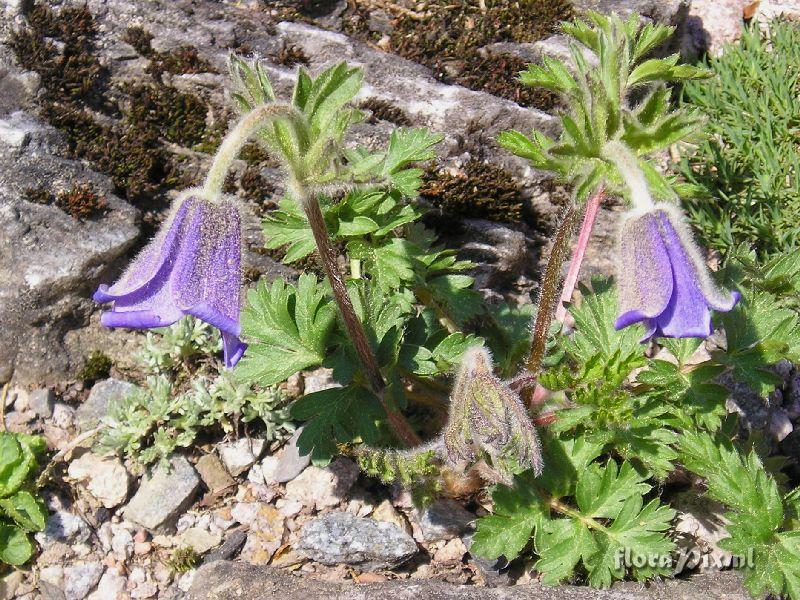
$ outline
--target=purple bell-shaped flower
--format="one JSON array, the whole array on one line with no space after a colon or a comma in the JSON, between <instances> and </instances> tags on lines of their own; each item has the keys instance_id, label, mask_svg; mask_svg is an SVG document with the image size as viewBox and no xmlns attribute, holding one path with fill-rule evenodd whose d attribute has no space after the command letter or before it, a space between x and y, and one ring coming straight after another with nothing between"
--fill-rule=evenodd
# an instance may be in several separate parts
<instances>
[{"instance_id":1,"label":"purple bell-shaped flower","mask_svg":"<svg viewBox=\"0 0 800 600\"><path fill-rule=\"evenodd\" d=\"M707 337L712 333L711 310L730 311L741 297L737 292L725 292L715 284L687 225L678 209L668 204L657 204L645 209L635 209L626 215L619 234L618 282L620 314L615 323L617 330L641 321L646 328L645 340L653 336L668 337Z\"/></svg>"},{"instance_id":2,"label":"purple bell-shaped flower","mask_svg":"<svg viewBox=\"0 0 800 600\"><path fill-rule=\"evenodd\" d=\"M240 339L241 239L240 215L234 201L223 197L215 201L206 200L199 190L188 190L176 201L169 216L155 237L134 260L115 284L99 286L93 297L96 302L113 302L112 310L102 313L101 324L110 327L123 327L139 329L170 326L185 315L192 315L218 328L222 333L225 367L235 366L247 347Z\"/></svg>"}]
</instances>

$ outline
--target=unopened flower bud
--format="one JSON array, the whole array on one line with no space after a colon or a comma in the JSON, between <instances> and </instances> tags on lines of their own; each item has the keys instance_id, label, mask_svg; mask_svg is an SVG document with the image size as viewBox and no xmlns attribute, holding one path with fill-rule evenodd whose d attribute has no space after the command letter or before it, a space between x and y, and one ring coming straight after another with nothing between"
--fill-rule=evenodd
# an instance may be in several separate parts
<instances>
[{"instance_id":1,"label":"unopened flower bud","mask_svg":"<svg viewBox=\"0 0 800 600\"><path fill-rule=\"evenodd\" d=\"M453 388L449 419L444 432L445 454L449 462L455 465L474 462L480 458L489 457L496 468L503 470L505 462L510 460L523 468L532 468L538 475L542 470L542 461L539 441L534 427L519 396L495 375L490 353L484 347L476 347L465 351Z\"/></svg>"}]
</instances>

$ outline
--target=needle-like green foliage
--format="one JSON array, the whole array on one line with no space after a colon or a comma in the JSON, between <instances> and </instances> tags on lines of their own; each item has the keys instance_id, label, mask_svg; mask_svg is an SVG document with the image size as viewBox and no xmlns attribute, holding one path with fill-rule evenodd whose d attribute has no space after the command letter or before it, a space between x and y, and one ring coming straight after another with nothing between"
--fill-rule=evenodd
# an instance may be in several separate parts
<instances>
[{"instance_id":1,"label":"needle-like green foliage","mask_svg":"<svg viewBox=\"0 0 800 600\"><path fill-rule=\"evenodd\" d=\"M721 56L710 58L708 65L715 76L712 80L687 84L684 95L686 108L699 109L706 116L708 137L700 141L694 152L690 149L683 153L681 172L691 185L692 197L686 200L685 206L705 245L726 252L732 247L758 240L757 249L760 256L766 257L798 247L797 225L800 214L800 138L797 133L800 104L800 25L790 20L775 20L766 32L755 24L743 33L742 39L737 44L727 46Z\"/></svg>"}]
</instances>

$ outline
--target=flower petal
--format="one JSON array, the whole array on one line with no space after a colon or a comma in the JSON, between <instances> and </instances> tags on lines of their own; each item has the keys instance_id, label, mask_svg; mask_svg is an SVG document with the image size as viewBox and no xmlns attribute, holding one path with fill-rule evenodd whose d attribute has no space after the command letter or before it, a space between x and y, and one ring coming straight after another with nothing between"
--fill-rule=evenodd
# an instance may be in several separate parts
<instances>
[{"instance_id":1,"label":"flower petal","mask_svg":"<svg viewBox=\"0 0 800 600\"><path fill-rule=\"evenodd\" d=\"M729 292L719 287L714 281L703 257L694 240L693 235L682 213L676 206L664 203L659 203L656 208L664 214L664 219L668 222L679 239L682 247L695 272L695 280L708 306L717 311L726 312L731 310L737 303L741 296L738 292Z\"/></svg>"},{"instance_id":2,"label":"flower petal","mask_svg":"<svg viewBox=\"0 0 800 600\"><path fill-rule=\"evenodd\" d=\"M237 336L231 334L223 330L222 335L224 355L224 363L226 368L231 368L235 366L241 358L246 350L248 345L240 340Z\"/></svg>"},{"instance_id":3,"label":"flower petal","mask_svg":"<svg viewBox=\"0 0 800 600\"><path fill-rule=\"evenodd\" d=\"M620 314L615 323L615 328L620 329L634 323L657 317L666 309L673 292L673 279L670 258L661 235L658 219L653 213L646 213L639 216L629 216L624 222L620 231L618 275L618 285Z\"/></svg>"},{"instance_id":4,"label":"flower petal","mask_svg":"<svg viewBox=\"0 0 800 600\"><path fill-rule=\"evenodd\" d=\"M667 307L655 320L660 334L669 337L708 337L712 332L710 311L705 298L697 283L695 266L689 257L680 237L665 212L659 210L658 214L664 241L672 265L673 279L673 292Z\"/></svg>"},{"instance_id":5,"label":"flower petal","mask_svg":"<svg viewBox=\"0 0 800 600\"><path fill-rule=\"evenodd\" d=\"M191 230L185 235L192 240L192 252L185 257L191 256L191 260L182 260L176 267L172 283L172 290L176 304L185 312L193 314L217 327L234 335L239 335L241 263L240 217L237 209L230 201L217 205L206 205L198 209L198 221L193 221Z\"/></svg>"},{"instance_id":6,"label":"flower petal","mask_svg":"<svg viewBox=\"0 0 800 600\"><path fill-rule=\"evenodd\" d=\"M122 300L132 304L157 294L167 282L179 248L181 244L181 231L185 225L185 221L195 203L189 198L179 203L162 226L158 233L132 262L117 282L110 286L100 285L92 298L100 303Z\"/></svg>"}]
</instances>

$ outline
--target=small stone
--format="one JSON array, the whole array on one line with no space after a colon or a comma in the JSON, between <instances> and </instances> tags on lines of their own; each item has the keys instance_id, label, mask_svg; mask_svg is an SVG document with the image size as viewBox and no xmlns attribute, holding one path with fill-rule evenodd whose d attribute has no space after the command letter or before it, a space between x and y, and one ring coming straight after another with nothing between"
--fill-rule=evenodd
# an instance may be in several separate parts
<instances>
[{"instance_id":1,"label":"small stone","mask_svg":"<svg viewBox=\"0 0 800 600\"><path fill-rule=\"evenodd\" d=\"M214 454L204 454L197 462L195 467L207 488L213 493L225 490L235 485L235 481L230 475L218 457Z\"/></svg>"},{"instance_id":2,"label":"small stone","mask_svg":"<svg viewBox=\"0 0 800 600\"><path fill-rule=\"evenodd\" d=\"M130 477L122 462L114 456L102 457L90 452L88 452L71 462L68 471L69 477L79 482L85 482L88 492L100 501L104 507L111 509L125 502L129 493Z\"/></svg>"},{"instance_id":3,"label":"small stone","mask_svg":"<svg viewBox=\"0 0 800 600\"><path fill-rule=\"evenodd\" d=\"M724 516L725 510L722 505L704 496L699 496L692 493L683 492L676 495L671 503L675 508L677 512L674 522L674 531L678 534L677 539L679 549L693 553L701 549L710 556L711 561L700 561L700 570L716 569L718 564L730 564L731 553L721 549L718 544L722 539L730 537L726 528L727 522Z\"/></svg>"},{"instance_id":4,"label":"small stone","mask_svg":"<svg viewBox=\"0 0 800 600\"><path fill-rule=\"evenodd\" d=\"M76 426L82 431L86 431L95 427L108 412L109 404L113 401L123 398L136 390L138 386L131 383L112 378L95 383L86 401L79 406L75 414Z\"/></svg>"},{"instance_id":5,"label":"small stone","mask_svg":"<svg viewBox=\"0 0 800 600\"><path fill-rule=\"evenodd\" d=\"M138 599L143 599L155 597L158 593L158 587L156 583L151 581L145 581L136 586L130 593L131 598Z\"/></svg>"},{"instance_id":6,"label":"small stone","mask_svg":"<svg viewBox=\"0 0 800 600\"><path fill-rule=\"evenodd\" d=\"M793 430L793 425L786 411L782 409L775 409L770 416L769 425L769 431L772 436L777 442L782 442Z\"/></svg>"},{"instance_id":7,"label":"small stone","mask_svg":"<svg viewBox=\"0 0 800 600\"><path fill-rule=\"evenodd\" d=\"M241 554L242 559L253 564L268 564L277 550L283 543L285 519L275 507L270 505L261 505L253 521Z\"/></svg>"},{"instance_id":8,"label":"small stone","mask_svg":"<svg viewBox=\"0 0 800 600\"><path fill-rule=\"evenodd\" d=\"M39 570L39 579L52 585L62 590L64 586L64 567L60 565L54 565L43 568Z\"/></svg>"},{"instance_id":9,"label":"small stone","mask_svg":"<svg viewBox=\"0 0 800 600\"><path fill-rule=\"evenodd\" d=\"M36 540L42 547L46 547L50 545L54 542L64 542L70 544L77 544L86 542L91 535L91 531L87 523L81 518L67 511L58 511L50 516L47 521L44 531L40 532L35 535Z\"/></svg>"},{"instance_id":10,"label":"small stone","mask_svg":"<svg viewBox=\"0 0 800 600\"><path fill-rule=\"evenodd\" d=\"M372 518L378 521L393 523L394 524L407 533L411 534L411 527L406 518L404 517L397 511L389 500L384 500L372 513Z\"/></svg>"},{"instance_id":11,"label":"small stone","mask_svg":"<svg viewBox=\"0 0 800 600\"><path fill-rule=\"evenodd\" d=\"M197 522L197 515L189 513L187 513L180 516L176 524L176 531L179 533L184 531L194 526Z\"/></svg>"},{"instance_id":12,"label":"small stone","mask_svg":"<svg viewBox=\"0 0 800 600\"><path fill-rule=\"evenodd\" d=\"M288 378L285 383L285 391L288 396L292 398L296 398L300 396L303 392L302 388L303 382L301 373L298 372Z\"/></svg>"},{"instance_id":13,"label":"small stone","mask_svg":"<svg viewBox=\"0 0 800 600\"><path fill-rule=\"evenodd\" d=\"M107 569L100 579L95 590L88 596L88 600L121 600L127 597L125 593L126 578L115 569Z\"/></svg>"},{"instance_id":14,"label":"small stone","mask_svg":"<svg viewBox=\"0 0 800 600\"><path fill-rule=\"evenodd\" d=\"M288 499L284 498L277 501L275 504L282 515L288 518L298 515L304 507L304 503L296 499Z\"/></svg>"},{"instance_id":15,"label":"small stone","mask_svg":"<svg viewBox=\"0 0 800 600\"><path fill-rule=\"evenodd\" d=\"M17 597L17 593L24 581L24 575L22 571L14 570L0 580L0 597L4 600L10 600L13 598Z\"/></svg>"},{"instance_id":16,"label":"small stone","mask_svg":"<svg viewBox=\"0 0 800 600\"><path fill-rule=\"evenodd\" d=\"M146 529L140 527L136 532L134 536L134 542L143 542L148 541L150 537Z\"/></svg>"},{"instance_id":17,"label":"small stone","mask_svg":"<svg viewBox=\"0 0 800 600\"><path fill-rule=\"evenodd\" d=\"M239 502L231 510L231 518L237 522L245 525L249 525L256 519L260 504L253 502Z\"/></svg>"},{"instance_id":18,"label":"small stone","mask_svg":"<svg viewBox=\"0 0 800 600\"><path fill-rule=\"evenodd\" d=\"M135 542L133 547L135 555L141 556L146 555L150 553L152 549L152 542Z\"/></svg>"},{"instance_id":19,"label":"small stone","mask_svg":"<svg viewBox=\"0 0 800 600\"><path fill-rule=\"evenodd\" d=\"M153 565L153 577L160 587L168 586L174 579L174 575L171 569L166 564L159 562Z\"/></svg>"},{"instance_id":20,"label":"small stone","mask_svg":"<svg viewBox=\"0 0 800 600\"><path fill-rule=\"evenodd\" d=\"M418 548L412 537L392 523L380 522L373 519L356 517L346 512L333 512L311 521L304 526L295 549L317 562L328 565L347 564L366 571L395 567L403 563L417 553Z\"/></svg>"},{"instance_id":21,"label":"small stone","mask_svg":"<svg viewBox=\"0 0 800 600\"><path fill-rule=\"evenodd\" d=\"M180 590L184 592L188 592L194 580L197 570L193 569L181 575L178 581L177 586Z\"/></svg>"},{"instance_id":22,"label":"small stone","mask_svg":"<svg viewBox=\"0 0 800 600\"><path fill-rule=\"evenodd\" d=\"M50 418L53 414L55 399L55 394L52 389L44 388L40 388L33 391L29 396L29 408L38 416L42 418Z\"/></svg>"},{"instance_id":23,"label":"small stone","mask_svg":"<svg viewBox=\"0 0 800 600\"><path fill-rule=\"evenodd\" d=\"M5 405L7 410L13 408L13 410L20 412L27 412L30 408L30 394L27 390L20 388L15 388L7 393L5 399Z\"/></svg>"},{"instance_id":24,"label":"small stone","mask_svg":"<svg viewBox=\"0 0 800 600\"><path fill-rule=\"evenodd\" d=\"M328 467L322 468L311 466L306 468L301 474L286 485L286 498L300 500L306 506L319 510L324 508L336 506L348 493L358 476L358 468L350 459L339 457L332 462Z\"/></svg>"},{"instance_id":25,"label":"small stone","mask_svg":"<svg viewBox=\"0 0 800 600\"><path fill-rule=\"evenodd\" d=\"M485 586L490 588L511 586L512 582L508 572L509 561L503 556L493 559L487 559L480 556L470 555L470 562L476 569L482 579ZM470 532L461 539L468 551L471 547L474 533Z\"/></svg>"},{"instance_id":26,"label":"small stone","mask_svg":"<svg viewBox=\"0 0 800 600\"><path fill-rule=\"evenodd\" d=\"M124 561L130 558L134 551L134 541L131 532L127 529L118 525L113 531L111 542L111 547L112 551L119 559Z\"/></svg>"},{"instance_id":27,"label":"small stone","mask_svg":"<svg viewBox=\"0 0 800 600\"><path fill-rule=\"evenodd\" d=\"M0 119L0 140L3 144L13 148L23 148L28 144L31 138L31 133L39 129L40 125L29 117L21 110L11 114L8 118Z\"/></svg>"},{"instance_id":28,"label":"small stone","mask_svg":"<svg viewBox=\"0 0 800 600\"><path fill-rule=\"evenodd\" d=\"M453 538L445 543L445 545L434 553L434 561L438 563L451 565L461 562L467 550L463 542L460 538Z\"/></svg>"},{"instance_id":29,"label":"small stone","mask_svg":"<svg viewBox=\"0 0 800 600\"><path fill-rule=\"evenodd\" d=\"M5 417L5 425L7 429L13 433L29 433L29 428L28 424L35 420L36 416L34 412L28 410L21 412L15 411L8 413Z\"/></svg>"},{"instance_id":30,"label":"small stone","mask_svg":"<svg viewBox=\"0 0 800 600\"><path fill-rule=\"evenodd\" d=\"M421 511L415 510L414 515L419 523L423 538L421 541L429 542L439 540L449 540L459 536L469 529L476 516L462 507L459 503L449 499L439 499Z\"/></svg>"},{"instance_id":31,"label":"small stone","mask_svg":"<svg viewBox=\"0 0 800 600\"><path fill-rule=\"evenodd\" d=\"M252 483L259 485L265 485L263 472L262 468L263 462L260 464L254 464L249 470L247 474L247 480ZM275 457L266 457L265 462L269 459Z\"/></svg>"},{"instance_id":32,"label":"small stone","mask_svg":"<svg viewBox=\"0 0 800 600\"><path fill-rule=\"evenodd\" d=\"M332 374L332 369L324 368L319 368L304 375L304 391L305 395L334 388L343 387L339 383L334 380Z\"/></svg>"},{"instance_id":33,"label":"small stone","mask_svg":"<svg viewBox=\"0 0 800 600\"><path fill-rule=\"evenodd\" d=\"M191 547L196 553L201 555L220 545L223 536L218 532L211 532L197 527L193 527L180 534L179 539L179 546Z\"/></svg>"},{"instance_id":34,"label":"small stone","mask_svg":"<svg viewBox=\"0 0 800 600\"><path fill-rule=\"evenodd\" d=\"M147 573L143 567L137 565L131 569L128 578L130 584L134 584L130 587L134 587L137 585L146 581L147 577Z\"/></svg>"},{"instance_id":35,"label":"small stone","mask_svg":"<svg viewBox=\"0 0 800 600\"><path fill-rule=\"evenodd\" d=\"M182 512L191 504L200 485L200 480L195 470L184 456L176 456L170 462L171 470L159 466L151 477L144 478L141 486L125 508L123 514L126 519L151 531L167 530L171 528Z\"/></svg>"},{"instance_id":36,"label":"small stone","mask_svg":"<svg viewBox=\"0 0 800 600\"><path fill-rule=\"evenodd\" d=\"M263 453L266 446L264 439L253 439L243 438L233 442L225 443L218 445L218 451L221 459L227 469L231 475L236 476L242 473L253 465L260 457Z\"/></svg>"},{"instance_id":37,"label":"small stone","mask_svg":"<svg viewBox=\"0 0 800 600\"><path fill-rule=\"evenodd\" d=\"M104 570L104 566L98 562L89 563L67 566L64 570L64 595L67 600L83 600L99 582Z\"/></svg>"},{"instance_id":38,"label":"small stone","mask_svg":"<svg viewBox=\"0 0 800 600\"><path fill-rule=\"evenodd\" d=\"M266 483L274 482L279 483L285 483L291 481L297 477L310 463L311 458L310 454L301 455L297 444L299 437L303 431L303 427L299 427L295 432L283 448L273 457L266 457L262 463L262 473Z\"/></svg>"},{"instance_id":39,"label":"small stone","mask_svg":"<svg viewBox=\"0 0 800 600\"><path fill-rule=\"evenodd\" d=\"M69 442L72 438L69 432L54 426L49 423L45 423L42 433L50 449L62 450Z\"/></svg>"},{"instance_id":40,"label":"small stone","mask_svg":"<svg viewBox=\"0 0 800 600\"><path fill-rule=\"evenodd\" d=\"M796 460L800 458L800 430L793 430L790 434L785 437L780 444L780 449L782 453L788 457Z\"/></svg>"},{"instance_id":41,"label":"small stone","mask_svg":"<svg viewBox=\"0 0 800 600\"><path fill-rule=\"evenodd\" d=\"M74 425L76 410L69 405L62 403L56 403L53 408L52 415L52 422L55 426L65 430L70 428Z\"/></svg>"},{"instance_id":42,"label":"small stone","mask_svg":"<svg viewBox=\"0 0 800 600\"><path fill-rule=\"evenodd\" d=\"M240 550L247 540L247 533L243 530L236 530L229 534L222 545L208 554L204 559L203 564L207 564L219 560L228 560L234 557Z\"/></svg>"}]
</instances>

